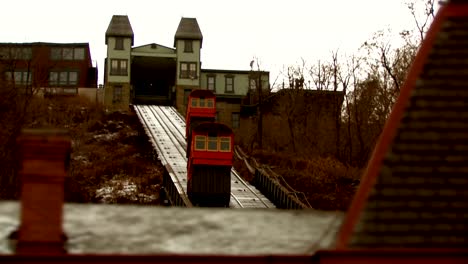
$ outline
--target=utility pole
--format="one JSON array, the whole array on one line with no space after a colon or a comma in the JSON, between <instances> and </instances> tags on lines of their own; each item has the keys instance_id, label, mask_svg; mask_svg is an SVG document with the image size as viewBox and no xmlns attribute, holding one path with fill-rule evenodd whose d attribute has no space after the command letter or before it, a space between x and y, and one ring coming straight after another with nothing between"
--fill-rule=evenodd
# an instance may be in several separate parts
<instances>
[{"instance_id":1,"label":"utility pole","mask_svg":"<svg viewBox=\"0 0 468 264\"><path fill-rule=\"evenodd\" d=\"M259 148L262 149L263 147L263 113L262 109L263 99L262 82L261 77L261 72L257 63L257 75L258 81L256 86L257 86L258 105L257 109L258 117L258 129L257 134L258 132L258 137L257 142L258 140Z\"/></svg>"},{"instance_id":2,"label":"utility pole","mask_svg":"<svg viewBox=\"0 0 468 264\"><path fill-rule=\"evenodd\" d=\"M254 58L250 63L251 70L250 74L249 87L249 93L251 89L252 81L256 84L255 85L256 98L255 98L257 105L257 135L256 140L260 149L262 149L263 145L263 111L262 106L263 102L262 79L262 73L260 69L258 61L257 62L257 68L258 69L254 70L254 66L256 59Z\"/></svg>"}]
</instances>

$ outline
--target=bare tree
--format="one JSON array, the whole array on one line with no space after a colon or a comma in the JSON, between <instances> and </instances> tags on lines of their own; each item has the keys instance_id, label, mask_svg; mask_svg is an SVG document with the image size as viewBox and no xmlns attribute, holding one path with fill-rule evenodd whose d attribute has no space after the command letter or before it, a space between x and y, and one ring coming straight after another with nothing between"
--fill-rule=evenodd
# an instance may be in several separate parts
<instances>
[{"instance_id":1,"label":"bare tree","mask_svg":"<svg viewBox=\"0 0 468 264\"><path fill-rule=\"evenodd\" d=\"M283 83L283 87L281 88L300 89L310 89L310 85L306 81L306 77L305 72L308 71L307 67L307 63L305 59L301 58L300 63L298 64L293 65L289 65L286 69L283 69L282 75L287 78L288 85L287 88L284 84L284 80Z\"/></svg>"},{"instance_id":2,"label":"bare tree","mask_svg":"<svg viewBox=\"0 0 468 264\"><path fill-rule=\"evenodd\" d=\"M332 52L331 56L332 56L331 68L333 79L333 91L338 93L339 81L343 89L343 93L346 94L346 90L348 85L348 81L347 77L343 76L340 65L338 61L338 50ZM335 156L341 160L340 149L340 141L341 121L341 117L342 101L333 100L333 116L335 120Z\"/></svg>"},{"instance_id":3,"label":"bare tree","mask_svg":"<svg viewBox=\"0 0 468 264\"><path fill-rule=\"evenodd\" d=\"M43 69L35 66L31 48L13 44L0 46L0 198L15 198L18 194L18 187L17 176L18 168L16 148L16 140L27 118L33 96L39 91L39 87L48 80L48 69ZM45 75L41 74L45 71ZM32 73L34 70L34 77Z\"/></svg>"},{"instance_id":4,"label":"bare tree","mask_svg":"<svg viewBox=\"0 0 468 264\"><path fill-rule=\"evenodd\" d=\"M264 97L270 94L271 88L277 81L278 77L275 80L274 84L271 87L267 80L265 71L261 70L261 65L260 60L255 56L250 63L251 68L249 86L249 91L251 98L253 98L252 102L257 105L257 122L256 141L260 149L264 148L263 147L263 105ZM254 90L255 94L250 93Z\"/></svg>"},{"instance_id":5,"label":"bare tree","mask_svg":"<svg viewBox=\"0 0 468 264\"><path fill-rule=\"evenodd\" d=\"M344 117L344 121L346 124L346 130L347 134L346 139L344 143L343 152L347 153L346 158L344 153L341 156L342 160L351 161L353 157L353 131L352 122L351 105L355 100L353 91L348 91L348 85L351 85L352 88L357 87L360 81L358 72L361 65L362 58L354 55L348 59L347 64L347 72L341 77L344 87L345 99L344 97L345 108Z\"/></svg>"},{"instance_id":6,"label":"bare tree","mask_svg":"<svg viewBox=\"0 0 468 264\"><path fill-rule=\"evenodd\" d=\"M312 65L310 68L309 73L310 75L316 90L329 90L332 81L332 77L330 69L330 65L328 63L324 63L320 60L318 60L316 65Z\"/></svg>"},{"instance_id":7,"label":"bare tree","mask_svg":"<svg viewBox=\"0 0 468 264\"><path fill-rule=\"evenodd\" d=\"M425 35L429 27L435 16L435 0L410 0L406 4L415 22L416 27L420 38L420 44L424 39Z\"/></svg>"}]
</instances>

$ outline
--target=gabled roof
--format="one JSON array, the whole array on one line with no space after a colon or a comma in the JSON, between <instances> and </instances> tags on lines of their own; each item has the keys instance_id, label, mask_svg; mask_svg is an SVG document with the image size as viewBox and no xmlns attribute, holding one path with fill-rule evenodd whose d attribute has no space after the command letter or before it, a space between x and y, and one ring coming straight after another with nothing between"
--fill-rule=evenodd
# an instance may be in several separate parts
<instances>
[{"instance_id":1,"label":"gabled roof","mask_svg":"<svg viewBox=\"0 0 468 264\"><path fill-rule=\"evenodd\" d=\"M105 43L107 44L107 40L109 36L116 37L130 37L132 41L132 46L134 42L134 35L128 16L124 15L113 15L113 16L106 32L105 38L106 37Z\"/></svg>"},{"instance_id":2,"label":"gabled roof","mask_svg":"<svg viewBox=\"0 0 468 264\"><path fill-rule=\"evenodd\" d=\"M372 156L361 184L340 231L337 242L337 248L468 248L468 39L468 8L467 1L453 1L440 8L420 49Z\"/></svg>"},{"instance_id":3,"label":"gabled roof","mask_svg":"<svg viewBox=\"0 0 468 264\"><path fill-rule=\"evenodd\" d=\"M132 53L151 53L156 54L154 53L161 54L174 54L176 53L176 49L153 43L150 44L142 45L137 47L133 47L132 49Z\"/></svg>"},{"instance_id":4,"label":"gabled roof","mask_svg":"<svg viewBox=\"0 0 468 264\"><path fill-rule=\"evenodd\" d=\"M183 17L181 19L174 38L174 48L176 43L176 40L181 39L190 39L203 41L203 37L197 21L196 18L187 18Z\"/></svg>"}]
</instances>

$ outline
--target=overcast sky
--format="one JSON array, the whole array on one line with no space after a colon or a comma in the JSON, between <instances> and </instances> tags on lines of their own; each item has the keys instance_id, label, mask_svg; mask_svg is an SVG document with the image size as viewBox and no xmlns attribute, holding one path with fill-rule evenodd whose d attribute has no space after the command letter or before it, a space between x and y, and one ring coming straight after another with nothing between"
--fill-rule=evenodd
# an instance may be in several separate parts
<instances>
[{"instance_id":1,"label":"overcast sky","mask_svg":"<svg viewBox=\"0 0 468 264\"><path fill-rule=\"evenodd\" d=\"M196 17L204 37L201 56L202 68L217 69L250 70L249 64L254 56L260 59L262 70L270 71L273 80L284 66L295 64L302 58L309 62L313 62L320 58L329 58L332 50L339 49L341 53L351 54L377 30L388 28L398 31L404 28L414 28L414 22L403 0L285 0L281 1L269 0L238 0L234 1L174 0L167 1L147 0L86 0L74 1L52 0L16 0L2 3L2 14L0 18L0 42L57 42L61 43L90 42L92 59L97 63L99 72L99 83L102 83L103 64L106 55L105 32L113 15L128 15L135 35L135 47L153 42L173 48L173 38L181 17Z\"/></svg>"}]
</instances>

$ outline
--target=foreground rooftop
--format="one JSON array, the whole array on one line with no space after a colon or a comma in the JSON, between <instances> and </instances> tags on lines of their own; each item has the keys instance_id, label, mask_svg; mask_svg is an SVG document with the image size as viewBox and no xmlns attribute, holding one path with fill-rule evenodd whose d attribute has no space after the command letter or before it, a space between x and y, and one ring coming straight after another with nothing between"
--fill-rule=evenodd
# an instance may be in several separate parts
<instances>
[{"instance_id":1,"label":"foreground rooftop","mask_svg":"<svg viewBox=\"0 0 468 264\"><path fill-rule=\"evenodd\" d=\"M249 255L292 254L299 255L311 254L320 248L327 248L331 245L342 218L342 213L328 212L312 210L255 210L211 209L124 205L64 204L64 231L68 238L66 244L67 252L71 254L209 254L232 255ZM9 235L20 226L20 203L14 201L0 202L0 254L13 254L14 250L10 245Z\"/></svg>"}]
</instances>

